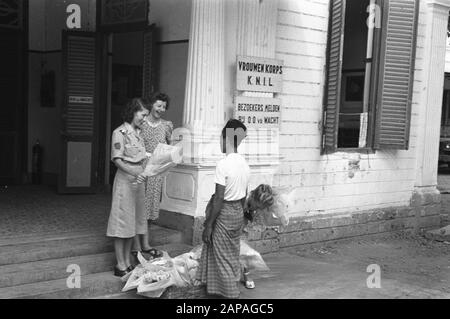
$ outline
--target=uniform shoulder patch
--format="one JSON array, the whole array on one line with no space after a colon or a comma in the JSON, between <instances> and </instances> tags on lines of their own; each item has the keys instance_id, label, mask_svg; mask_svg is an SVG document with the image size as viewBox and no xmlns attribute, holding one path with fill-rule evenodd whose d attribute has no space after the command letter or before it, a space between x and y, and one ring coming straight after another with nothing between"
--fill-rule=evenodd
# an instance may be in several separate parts
<instances>
[{"instance_id":1,"label":"uniform shoulder patch","mask_svg":"<svg viewBox=\"0 0 450 319\"><path fill-rule=\"evenodd\" d=\"M120 150L121 146L122 145L118 142L114 144L114 148L118 150Z\"/></svg>"}]
</instances>

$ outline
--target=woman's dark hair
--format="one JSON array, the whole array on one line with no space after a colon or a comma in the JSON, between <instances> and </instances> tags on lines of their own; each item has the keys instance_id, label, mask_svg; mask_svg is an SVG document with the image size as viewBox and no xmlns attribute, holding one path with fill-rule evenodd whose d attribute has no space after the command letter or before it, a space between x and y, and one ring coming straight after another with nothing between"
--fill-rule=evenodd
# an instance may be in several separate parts
<instances>
[{"instance_id":1,"label":"woman's dark hair","mask_svg":"<svg viewBox=\"0 0 450 319\"><path fill-rule=\"evenodd\" d=\"M250 195L253 199L261 204L265 207L270 207L274 202L274 193L270 185L266 184L260 184L260 185L255 188L255 189L251 191Z\"/></svg>"},{"instance_id":2,"label":"woman's dark hair","mask_svg":"<svg viewBox=\"0 0 450 319\"><path fill-rule=\"evenodd\" d=\"M141 98L134 98L130 101L129 101L122 111L122 117L123 121L131 124L133 120L135 113L141 110L146 108L146 105Z\"/></svg>"},{"instance_id":3,"label":"woman's dark hair","mask_svg":"<svg viewBox=\"0 0 450 319\"><path fill-rule=\"evenodd\" d=\"M233 138L233 145L236 150L238 145L241 141L242 141L245 136L245 134L247 131L247 127L240 121L236 119L230 119L226 124L222 130L222 131L221 135L224 143L228 133L230 140L232 136ZM239 136L239 141L238 139Z\"/></svg>"},{"instance_id":4,"label":"woman's dark hair","mask_svg":"<svg viewBox=\"0 0 450 319\"><path fill-rule=\"evenodd\" d=\"M151 95L150 98L146 99L146 105L148 105L148 108L150 112L153 107L154 103L155 103L159 100L165 102L166 102L166 110L169 109L169 104L170 100L167 94L159 92Z\"/></svg>"}]
</instances>

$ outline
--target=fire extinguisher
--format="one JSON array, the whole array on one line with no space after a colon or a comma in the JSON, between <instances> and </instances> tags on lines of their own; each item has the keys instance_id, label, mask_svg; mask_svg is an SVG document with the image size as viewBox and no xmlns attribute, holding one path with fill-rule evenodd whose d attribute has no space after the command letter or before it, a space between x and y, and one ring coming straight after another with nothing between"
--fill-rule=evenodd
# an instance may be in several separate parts
<instances>
[{"instance_id":1,"label":"fire extinguisher","mask_svg":"<svg viewBox=\"0 0 450 319\"><path fill-rule=\"evenodd\" d=\"M43 150L39 142L39 140L37 140L32 149L32 183L35 184L41 184L42 178L42 152Z\"/></svg>"}]
</instances>

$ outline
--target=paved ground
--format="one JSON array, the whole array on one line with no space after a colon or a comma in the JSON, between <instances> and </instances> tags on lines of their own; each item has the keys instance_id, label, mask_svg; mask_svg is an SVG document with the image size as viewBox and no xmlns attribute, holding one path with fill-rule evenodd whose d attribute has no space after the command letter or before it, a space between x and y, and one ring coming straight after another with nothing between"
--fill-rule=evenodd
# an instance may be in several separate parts
<instances>
[{"instance_id":1,"label":"paved ground","mask_svg":"<svg viewBox=\"0 0 450 319\"><path fill-rule=\"evenodd\" d=\"M242 288L242 298L375 298L450 298L450 243L435 242L419 237L398 234L375 239L355 240L309 249L292 249L288 251L263 256L271 271L254 275L256 287L253 291ZM368 288L367 279L372 273L367 273L367 267L372 264L380 265L380 288Z\"/></svg>"},{"instance_id":2,"label":"paved ground","mask_svg":"<svg viewBox=\"0 0 450 319\"><path fill-rule=\"evenodd\" d=\"M450 242L438 242L426 239L420 236L393 234L377 238L354 240L310 248L293 248L283 252L265 255L264 259L272 271L265 273L257 273L254 277L257 288L253 290L241 289L241 298L378 298L450 298ZM446 167L439 170L438 180L439 188L442 194L442 213L450 215L450 169ZM368 288L367 279L372 273L367 272L367 267L373 264L380 265L380 280L381 288Z\"/></svg>"},{"instance_id":3,"label":"paved ground","mask_svg":"<svg viewBox=\"0 0 450 319\"><path fill-rule=\"evenodd\" d=\"M38 186L29 185L25 186L11 186L9 187L1 186L0 191L0 238L5 237L21 236L33 234L38 234L59 233L69 231L73 232L80 231L94 231L106 232L106 228L109 212L111 199L109 194L83 195L60 195L56 193L56 189L48 186Z\"/></svg>"},{"instance_id":4,"label":"paved ground","mask_svg":"<svg viewBox=\"0 0 450 319\"><path fill-rule=\"evenodd\" d=\"M423 238L403 235L393 235L376 239L354 240L315 248L303 249L295 248L281 252L263 256L270 268L271 272L254 274L257 289L249 290L242 287L242 298L450 298L450 243L429 241ZM109 195L58 195L52 188L28 186L16 188L0 189L0 238L25 234L83 230L101 230L105 227L109 211L110 199ZM442 213L450 213L450 169L441 169L439 176L439 186L442 192ZM379 264L381 273L381 288L368 288L366 283L369 275L366 268L372 264Z\"/></svg>"}]
</instances>

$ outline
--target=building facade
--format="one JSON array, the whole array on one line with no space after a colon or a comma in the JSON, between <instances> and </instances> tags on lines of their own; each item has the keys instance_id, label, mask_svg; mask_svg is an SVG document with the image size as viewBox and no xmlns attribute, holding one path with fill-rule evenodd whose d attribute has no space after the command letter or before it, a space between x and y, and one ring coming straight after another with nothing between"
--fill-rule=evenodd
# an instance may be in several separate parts
<instances>
[{"instance_id":1,"label":"building facade","mask_svg":"<svg viewBox=\"0 0 450 319\"><path fill-rule=\"evenodd\" d=\"M415 230L440 225L439 194L436 187L439 140L444 77L447 25L450 0L153 0L104 1L86 0L63 1L32 0L22 7L27 12L22 34L27 47L27 102L18 118L26 119L26 135L18 138L16 147L22 150L14 178L23 183L33 168L31 148L38 138L45 150L43 171L46 182L57 183L60 192L96 192L110 184L114 172L109 162L110 134L119 123L118 112L126 99L158 90L168 93L172 100L167 116L175 125L174 137L184 143L185 160L166 176L163 191L160 224L185 231L188 241L198 243L206 204L212 194L215 163L222 156L219 151L219 132L226 120L236 115L236 100L275 101L280 104L279 121L273 125L249 125L249 135L239 151L245 155L251 167L251 188L265 182L290 196L291 204L289 208L290 225L286 227L254 227L248 237L263 252L303 243L331 240L403 229ZM282 66L281 90L275 92L268 90L238 90L237 62L240 57L248 57L250 61L270 61ZM7 4L18 2L2 0Z\"/></svg>"}]
</instances>

